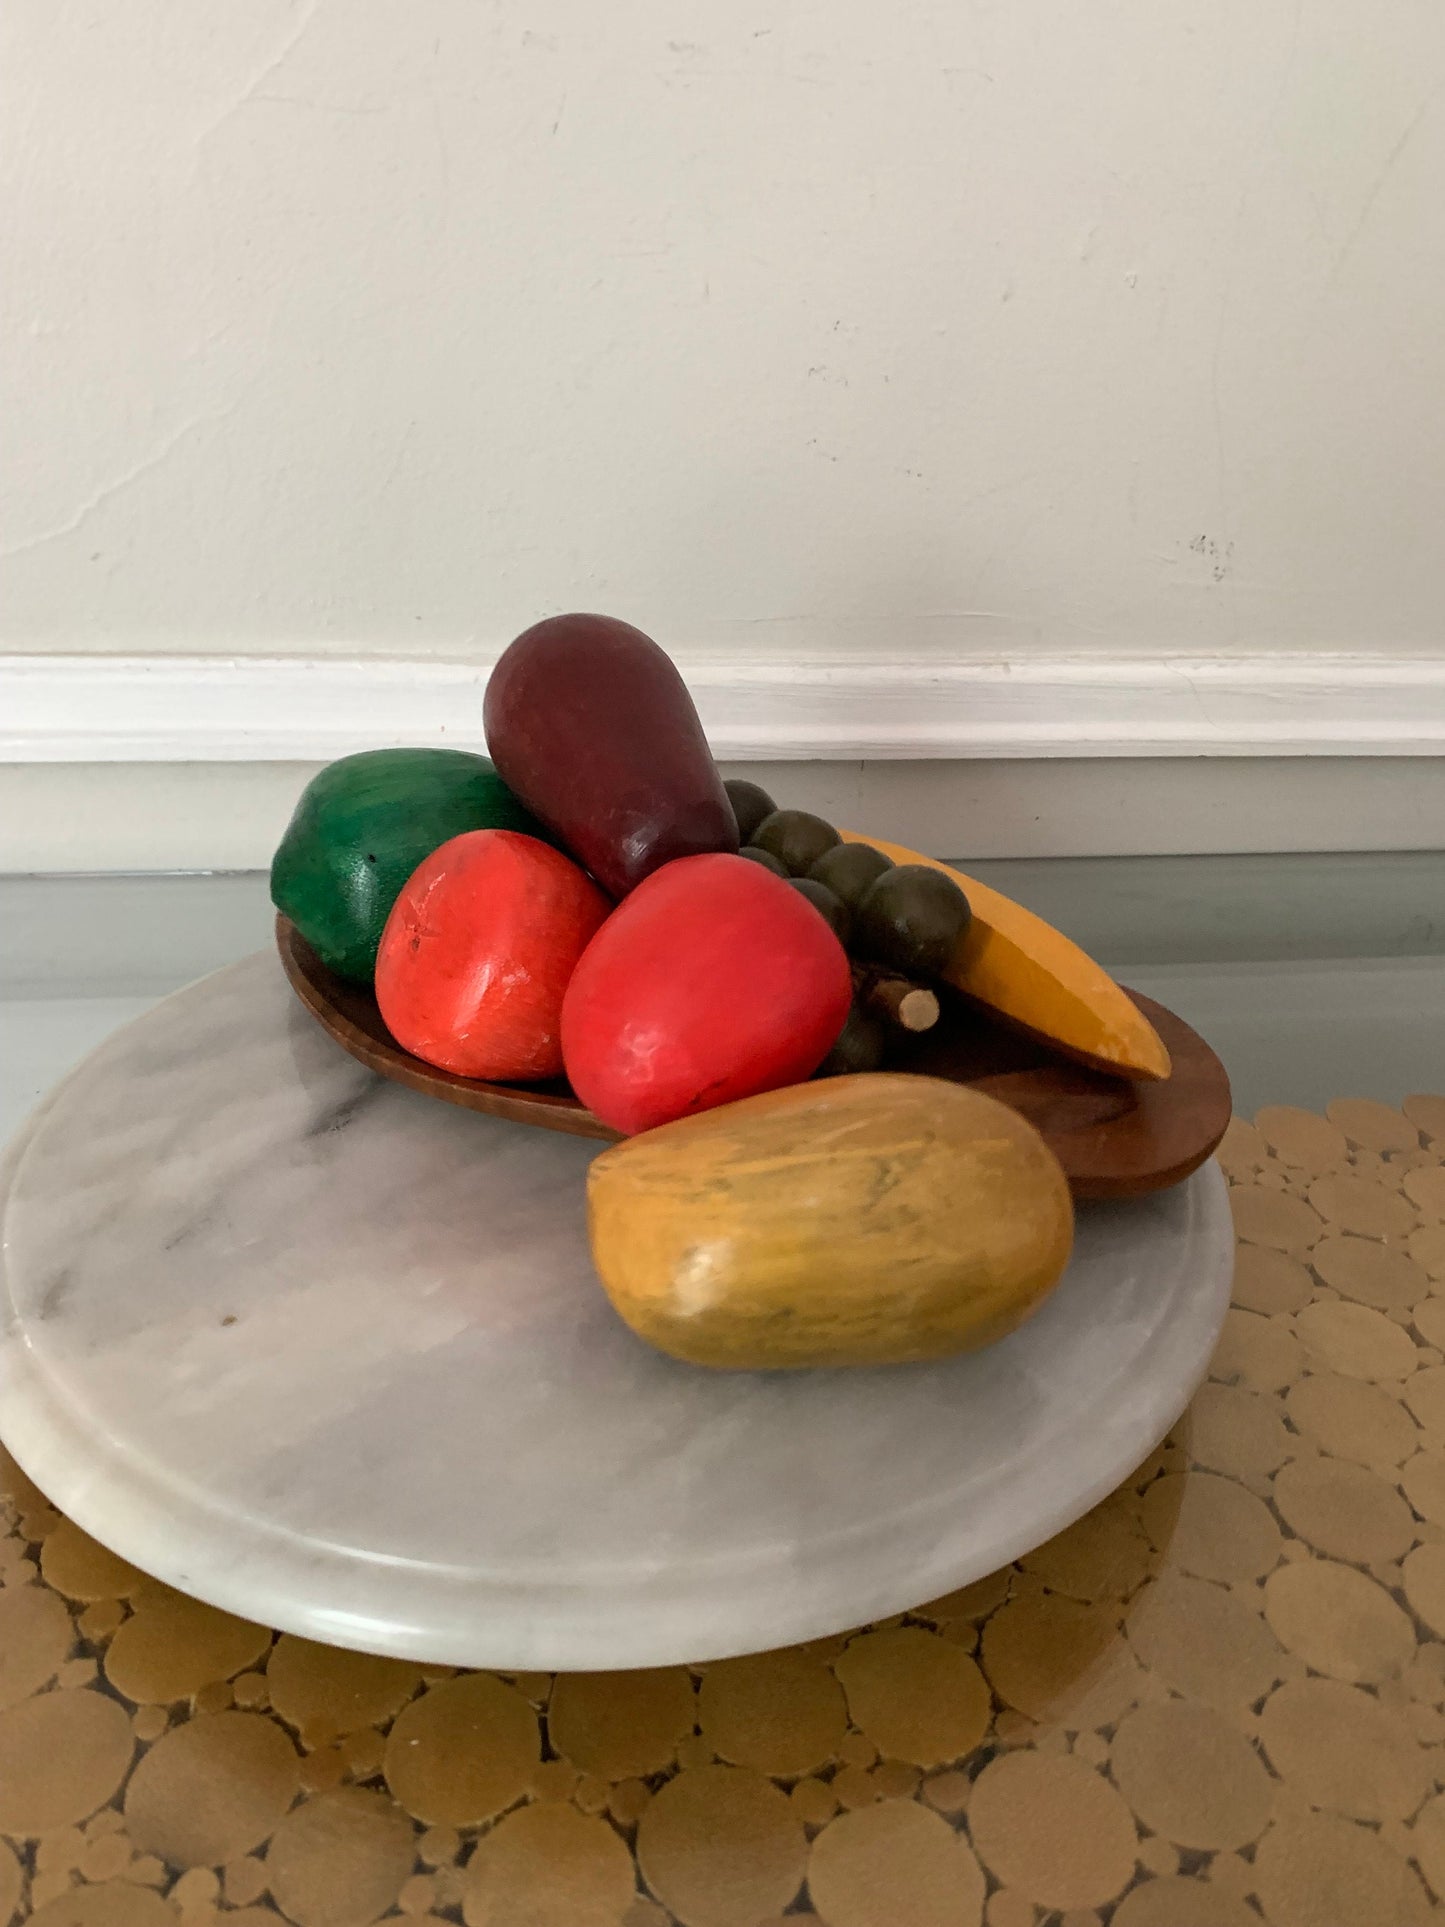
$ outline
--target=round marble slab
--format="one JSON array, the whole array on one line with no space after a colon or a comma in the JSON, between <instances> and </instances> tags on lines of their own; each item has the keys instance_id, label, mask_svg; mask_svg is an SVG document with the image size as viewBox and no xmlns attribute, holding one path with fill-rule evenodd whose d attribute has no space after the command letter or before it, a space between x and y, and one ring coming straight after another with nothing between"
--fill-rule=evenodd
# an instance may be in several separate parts
<instances>
[{"instance_id":1,"label":"round marble slab","mask_svg":"<svg viewBox=\"0 0 1445 1927\"><path fill-rule=\"evenodd\" d=\"M109 1041L58 1088L10 1151L4 1170L0 1433L22 1467L86 1531L160 1579L233 1612L334 1644L429 1661L513 1669L622 1668L715 1657L802 1640L896 1612L994 1570L1070 1523L1129 1473L1166 1432L1203 1375L1228 1303L1234 1235L1218 1168L1144 1201L1084 1207L1071 1271L1037 1317L989 1351L928 1366L796 1375L711 1374L652 1353L615 1318L591 1271L585 1239L583 1174L598 1145L448 1108L374 1077L332 1043L295 1001L273 957L263 954L182 991Z\"/></svg>"}]
</instances>

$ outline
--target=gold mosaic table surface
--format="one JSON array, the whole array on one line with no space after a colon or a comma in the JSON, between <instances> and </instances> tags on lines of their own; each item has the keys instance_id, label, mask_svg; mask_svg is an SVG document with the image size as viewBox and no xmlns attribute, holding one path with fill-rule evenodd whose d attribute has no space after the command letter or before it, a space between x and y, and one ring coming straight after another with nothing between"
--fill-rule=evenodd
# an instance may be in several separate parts
<instances>
[{"instance_id":1,"label":"gold mosaic table surface","mask_svg":"<svg viewBox=\"0 0 1445 1927\"><path fill-rule=\"evenodd\" d=\"M324 1648L216 1613L148 1580L81 1534L0 1454L0 1919L54 1927L361 1926L384 1917L498 1927L774 1927L785 1919L862 1927L1413 1927L1445 1902L1445 1098L1420 1096L1399 1109L1342 1099L1324 1117L1280 1107L1233 1126L1222 1150L1240 1241L1234 1304L1207 1383L1168 1442L1096 1511L1003 1573L879 1626L750 1659L618 1676L455 1673Z\"/></svg>"}]
</instances>

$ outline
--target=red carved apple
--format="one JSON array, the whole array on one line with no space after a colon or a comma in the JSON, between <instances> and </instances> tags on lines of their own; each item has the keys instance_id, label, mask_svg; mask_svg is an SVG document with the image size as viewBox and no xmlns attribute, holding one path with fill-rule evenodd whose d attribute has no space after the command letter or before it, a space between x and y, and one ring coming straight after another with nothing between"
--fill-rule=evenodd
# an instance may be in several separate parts
<instances>
[{"instance_id":1,"label":"red carved apple","mask_svg":"<svg viewBox=\"0 0 1445 1927\"><path fill-rule=\"evenodd\" d=\"M566 1073L577 1096L606 1123L627 1134L809 1077L830 1050L848 1015L852 989L849 962L833 931L804 896L763 867L731 854L682 857L651 874L624 900L594 937L572 976L563 1007L562 1038Z\"/></svg>"}]
</instances>

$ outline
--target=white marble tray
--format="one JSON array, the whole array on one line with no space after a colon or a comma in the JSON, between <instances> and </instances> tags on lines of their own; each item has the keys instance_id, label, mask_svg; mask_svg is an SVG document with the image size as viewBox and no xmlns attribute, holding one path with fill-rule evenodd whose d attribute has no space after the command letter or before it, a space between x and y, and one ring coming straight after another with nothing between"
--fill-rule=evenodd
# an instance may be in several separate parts
<instances>
[{"instance_id":1,"label":"white marble tray","mask_svg":"<svg viewBox=\"0 0 1445 1927\"><path fill-rule=\"evenodd\" d=\"M994 1349L937 1365L806 1375L712 1375L657 1356L620 1325L591 1273L584 1236L583 1172L601 1146L455 1110L374 1078L333 1044L294 1000L273 955L260 955L183 990L111 1039L60 1086L11 1148L0 1176L4 1269L0 1332L0 1435L25 1469L86 1530L148 1571L231 1611L336 1644L441 1662L527 1670L626 1667L701 1659L793 1642L900 1610L992 1570L1072 1521L1144 1458L1184 1407L1208 1361L1228 1300L1234 1240L1221 1177L1212 1165L1172 1193L1083 1211L1073 1267L1039 1317Z\"/></svg>"}]
</instances>

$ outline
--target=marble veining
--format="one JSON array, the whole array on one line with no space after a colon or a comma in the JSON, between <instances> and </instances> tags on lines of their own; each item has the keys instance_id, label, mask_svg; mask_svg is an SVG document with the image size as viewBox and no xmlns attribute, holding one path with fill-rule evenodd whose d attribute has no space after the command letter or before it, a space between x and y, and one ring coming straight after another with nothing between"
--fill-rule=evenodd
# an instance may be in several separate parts
<instances>
[{"instance_id":1,"label":"marble veining","mask_svg":"<svg viewBox=\"0 0 1445 1927\"><path fill-rule=\"evenodd\" d=\"M617 1320L590 1271L582 1180L598 1145L458 1110L375 1078L338 1049L295 1002L273 956L258 955L179 993L111 1039L62 1084L11 1148L4 1166L0 1432L20 1463L81 1526L151 1572L231 1610L326 1641L449 1663L525 1668L636 1666L771 1647L897 1611L995 1568L1068 1523L1130 1470L1169 1428L1205 1369L1228 1300L1234 1234L1214 1166L1171 1193L1083 1212L1071 1271L1034 1321L988 1352L923 1366L797 1375L710 1374L655 1355Z\"/></svg>"}]
</instances>

